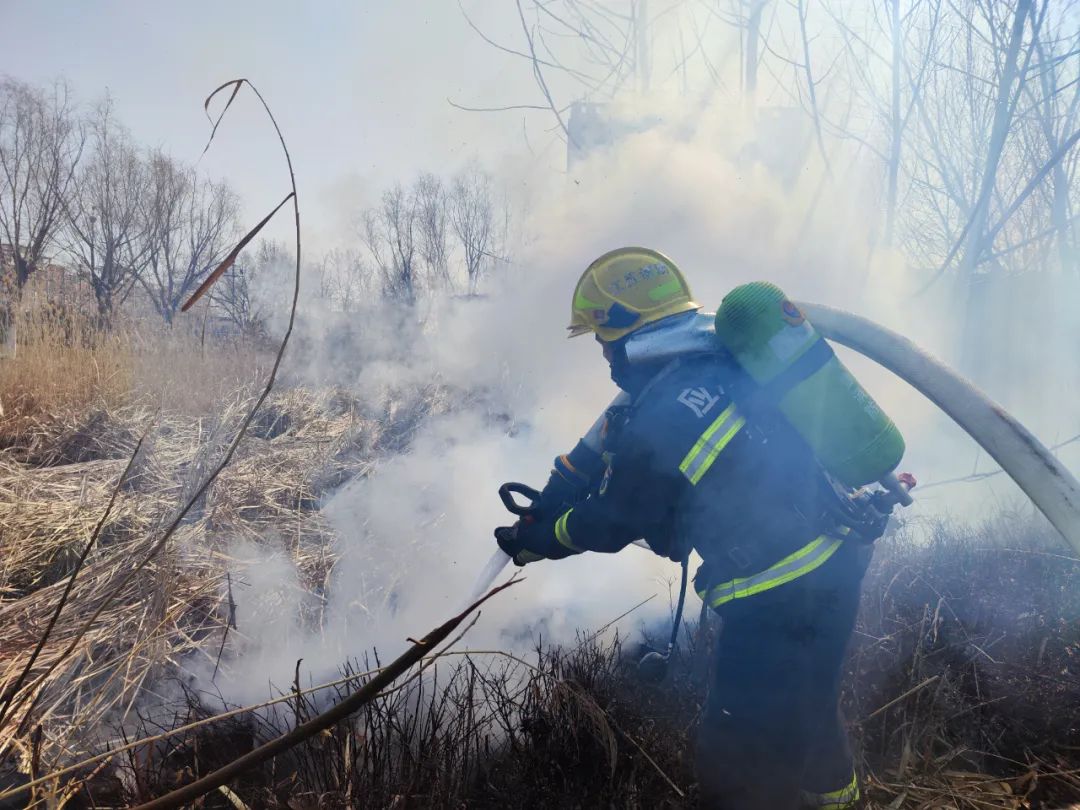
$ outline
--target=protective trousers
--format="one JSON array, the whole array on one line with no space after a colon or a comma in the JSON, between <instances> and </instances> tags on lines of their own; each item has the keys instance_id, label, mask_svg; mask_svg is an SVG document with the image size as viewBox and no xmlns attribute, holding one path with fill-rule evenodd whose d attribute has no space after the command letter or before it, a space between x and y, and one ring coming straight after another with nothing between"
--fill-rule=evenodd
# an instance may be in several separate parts
<instances>
[{"instance_id":1,"label":"protective trousers","mask_svg":"<svg viewBox=\"0 0 1080 810\"><path fill-rule=\"evenodd\" d=\"M856 618L861 580L870 557L870 548L848 540L823 566L799 578L770 590L730 602L720 610L723 621L708 699L698 739L697 768L703 806L720 810L794 810L807 807L855 808L859 800L858 785L839 707L840 683L845 652Z\"/></svg>"}]
</instances>

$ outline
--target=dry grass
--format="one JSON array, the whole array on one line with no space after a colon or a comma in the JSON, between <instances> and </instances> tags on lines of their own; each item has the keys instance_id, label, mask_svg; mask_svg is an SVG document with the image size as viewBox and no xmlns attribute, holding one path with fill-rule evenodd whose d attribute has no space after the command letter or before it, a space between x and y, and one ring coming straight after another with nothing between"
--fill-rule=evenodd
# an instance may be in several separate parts
<instances>
[{"instance_id":1,"label":"dry grass","mask_svg":"<svg viewBox=\"0 0 1080 810\"><path fill-rule=\"evenodd\" d=\"M134 386L134 354L129 333L125 330L107 331L99 328L95 318L81 309L35 302L15 308L14 321L18 339L14 356L0 357L0 420L5 426L5 433L16 433L18 424L37 419L41 415L99 403L106 407L116 407L127 401Z\"/></svg>"},{"instance_id":2,"label":"dry grass","mask_svg":"<svg viewBox=\"0 0 1080 810\"><path fill-rule=\"evenodd\" d=\"M169 332L141 329L133 331L133 387L128 401L151 402L164 411L192 415L211 413L235 392L253 390L264 381L273 358L267 347L244 338L216 339L205 337L193 323L189 330L178 326Z\"/></svg>"},{"instance_id":3,"label":"dry grass","mask_svg":"<svg viewBox=\"0 0 1080 810\"><path fill-rule=\"evenodd\" d=\"M43 772L101 750L117 729L157 732L208 713L196 694L177 707L174 723L161 723L165 687L172 696L194 667L215 666L225 635L242 648L244 635L229 627L229 575L242 564L230 556L231 544L241 539L289 556L306 592L323 593L336 559L333 538L318 510L321 495L353 476L365 474L378 454L402 452L426 417L462 403L437 387L397 393L381 411L367 410L345 391L293 389L271 396L233 461L171 541L80 638L80 625L153 543L188 494L218 459L252 397L258 354L237 346L206 348L189 334L144 340L134 332L78 343L53 324L14 361L0 360L6 415L0 422L0 696L24 667L144 428L152 428L71 594L69 604L0 731L0 752L14 751L23 771ZM1065 559L1048 529L1015 515L978 527L935 526L921 532L929 541L914 543L905 532L882 541L869 576L844 698L869 784L870 806L880 808L1050 808L1080 798L1080 735L1074 706L1080 705L1080 561ZM696 794L689 754L707 680L709 638L690 635L681 649L672 682L656 688L636 681L619 644L589 640L572 650L542 649L526 661L498 651L450 660L371 704L359 715L232 787L234 797L208 796L206 806L323 807L381 807L500 807L514 794L520 806L691 807ZM133 749L94 777L98 803L119 805L162 793L312 712L329 698L322 689L314 697L287 701L288 711L247 713ZM74 377L49 387L30 376L31 362ZM366 679L354 670L338 693ZM318 627L320 599L305 619Z\"/></svg>"},{"instance_id":4,"label":"dry grass","mask_svg":"<svg viewBox=\"0 0 1080 810\"><path fill-rule=\"evenodd\" d=\"M247 340L207 336L202 322L192 319L166 330L159 320L136 321L119 316L105 329L94 311L83 302L45 302L42 298L28 294L14 312L17 340L14 354L0 355L0 450L11 450L20 460L46 464L66 460L62 454L59 458L35 458L36 447L52 454L66 450L56 432L76 430L85 442L99 442L98 452L123 453L123 445L110 442L91 420L107 413L113 425L134 423L134 418L116 418L130 408L194 415L209 414L236 392L252 390L265 375L271 358L265 347Z\"/></svg>"},{"instance_id":5,"label":"dry grass","mask_svg":"<svg viewBox=\"0 0 1080 810\"><path fill-rule=\"evenodd\" d=\"M1040 523L1018 516L1003 516L981 527L938 525L919 532L919 542L904 531L882 542L867 578L862 612L846 678L845 703L858 749L870 808L979 809L1060 808L1080 798L1080 734L1074 710L1080 696L1073 660L1080 656L1080 561L1062 559L1055 535ZM363 795L365 807L502 807L511 794L518 807L595 806L688 808L695 806L695 778L689 756L707 682L710 636L688 628L670 681L658 687L641 683L633 673L637 652L625 657L621 645L589 639L574 649L540 649L528 662L494 650L440 663L438 673L384 696L358 716L247 779L234 790L251 807L350 807ZM133 802L165 791L174 779L213 770L226 745L245 749L314 712L314 702L287 700L285 712L253 714L176 737L129 758L126 768L142 768L128 795ZM176 722L205 714L196 697ZM346 691L364 680L357 676L336 689Z\"/></svg>"},{"instance_id":6,"label":"dry grass","mask_svg":"<svg viewBox=\"0 0 1080 810\"><path fill-rule=\"evenodd\" d=\"M618 637L606 644L587 637L573 649L542 648L520 657L494 650L441 660L420 677L381 695L358 714L298 748L269 768L251 774L235 790L250 807L507 807L688 807L694 792L686 744L690 730L643 719L643 712L692 714L704 674L681 666L676 670L677 688L661 690L626 677L626 663ZM128 802L155 796L180 773L196 775L212 769L221 753L217 740L227 738L238 752L311 716L323 702L338 700L367 681L366 663L344 681L314 696L298 695L266 711L165 741L128 757L127 766L140 772L129 781ZM175 717L174 725L202 714L194 695L186 715ZM208 796L211 806L225 806Z\"/></svg>"},{"instance_id":7,"label":"dry grass","mask_svg":"<svg viewBox=\"0 0 1080 810\"><path fill-rule=\"evenodd\" d=\"M342 395L295 390L271 400L267 412L279 418L258 427L230 472L211 488L200 510L178 531L173 544L132 581L81 640L75 634L99 601L158 538L160 530L221 451L248 403L240 395L214 419L163 415L148 438L132 476L123 486L98 542L76 582L65 613L33 669L30 682L58 663L38 689L21 692L19 709L0 731L0 751L12 743L28 756L24 733L15 732L31 700L35 701L33 724L42 724L41 750L48 759L79 755L93 749L105 723L123 720L138 700L152 699L151 685L161 676L182 674L190 657L214 660L228 617L226 575L235 562L229 558L227 545L242 537L286 551L294 562L306 587L323 586L333 559L330 534L315 510L316 490L330 469L349 476L363 473L368 460L354 448L369 440L365 419L355 407L342 409ZM14 682L50 617L74 561L86 543L125 464L123 460L99 459L41 468L4 460L0 466L0 649L0 693ZM131 436L130 427L105 420L95 423L103 434L113 433L123 446Z\"/></svg>"},{"instance_id":8,"label":"dry grass","mask_svg":"<svg viewBox=\"0 0 1080 810\"><path fill-rule=\"evenodd\" d=\"M901 534L881 548L870 571L848 675L848 707L878 794L904 808L1059 807L1047 798L1080 800L1080 645L1080 560L1071 556L1058 535L1042 519L1004 513L980 525L935 525L921 531L919 544Z\"/></svg>"},{"instance_id":9,"label":"dry grass","mask_svg":"<svg viewBox=\"0 0 1080 810\"><path fill-rule=\"evenodd\" d=\"M978 530L938 526L932 543L913 543L902 534L883 545L868 577L856 644L850 658L845 695L871 810L1007 810L1064 808L1080 799L1075 708L1080 689L1067 663L1080 652L1076 623L1069 625L1075 569L1023 562L1030 558L1052 561L1053 536L1026 519L1002 519ZM668 681L656 687L635 677L636 645L588 637L572 649L541 648L521 658L500 651L481 651L442 660L428 674L386 694L349 719L231 787L248 807L355 807L376 808L473 808L522 807L692 808L698 805L691 750L705 695L713 632L687 627ZM135 803L165 792L175 782L205 774L236 754L284 731L365 682L369 661L348 671L345 682L311 693L285 694L275 710L243 714L127 751L124 801ZM208 716L197 695L170 722L144 725L146 735ZM1024 552L1002 567L998 560L1017 542ZM1029 592L1029 575L1056 587ZM206 806L229 807L225 797L211 797ZM927 582L940 593L927 603ZM1001 599L986 597L995 587ZM981 613L993 604L995 616Z\"/></svg>"},{"instance_id":10,"label":"dry grass","mask_svg":"<svg viewBox=\"0 0 1080 810\"><path fill-rule=\"evenodd\" d=\"M114 484L126 464L118 460L95 460L42 469L28 475L20 465L0 459L0 527L0 564L1 600L9 600L23 596L54 583L70 571L79 552L80 541L89 537ZM148 516L134 493L124 493L119 497L101 541L107 547L115 537L145 533L150 527Z\"/></svg>"}]
</instances>

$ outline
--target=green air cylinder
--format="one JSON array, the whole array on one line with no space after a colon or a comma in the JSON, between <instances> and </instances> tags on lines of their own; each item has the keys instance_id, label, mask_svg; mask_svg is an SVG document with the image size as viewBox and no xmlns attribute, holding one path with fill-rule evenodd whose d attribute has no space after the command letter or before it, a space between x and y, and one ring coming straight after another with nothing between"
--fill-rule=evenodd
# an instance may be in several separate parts
<instances>
[{"instance_id":1,"label":"green air cylinder","mask_svg":"<svg viewBox=\"0 0 1080 810\"><path fill-rule=\"evenodd\" d=\"M824 468L840 482L855 488L883 478L899 464L906 446L898 429L831 350L829 345L778 287L767 282L756 282L735 287L723 300L715 318L716 337L760 387L759 396L778 406L783 415L808 443Z\"/></svg>"}]
</instances>

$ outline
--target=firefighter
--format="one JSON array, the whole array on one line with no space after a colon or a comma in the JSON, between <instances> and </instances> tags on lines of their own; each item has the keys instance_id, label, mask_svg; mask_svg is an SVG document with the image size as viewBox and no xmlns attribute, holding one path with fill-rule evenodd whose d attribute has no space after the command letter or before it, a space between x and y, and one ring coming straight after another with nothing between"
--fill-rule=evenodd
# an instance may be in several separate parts
<instances>
[{"instance_id":1,"label":"firefighter","mask_svg":"<svg viewBox=\"0 0 1080 810\"><path fill-rule=\"evenodd\" d=\"M519 565L591 552L612 553L641 538L656 552L685 564L691 549L703 559L692 581L697 594L722 617L722 629L698 737L697 770L703 806L737 810L809 807L852 808L859 803L859 787L838 706L842 663L855 620L861 584L875 532L856 522L838 520L836 483L828 480L807 444L777 412L753 398L752 383L731 357L715 349L633 364L626 354L626 341L634 335L662 341L701 314L679 269L661 253L644 248L621 248L601 256L586 269L574 292L569 336L594 334L621 394L590 433L569 453L558 457L540 500L539 517L495 530L498 545Z\"/></svg>"}]
</instances>

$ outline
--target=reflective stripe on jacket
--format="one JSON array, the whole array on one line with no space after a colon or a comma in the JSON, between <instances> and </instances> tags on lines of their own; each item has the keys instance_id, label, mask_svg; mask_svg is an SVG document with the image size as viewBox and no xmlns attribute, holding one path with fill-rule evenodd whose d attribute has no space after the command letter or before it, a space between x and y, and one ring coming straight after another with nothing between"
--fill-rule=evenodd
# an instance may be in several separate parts
<instances>
[{"instance_id":1,"label":"reflective stripe on jacket","mask_svg":"<svg viewBox=\"0 0 1080 810\"><path fill-rule=\"evenodd\" d=\"M692 485L697 485L712 466L719 455L744 425L746 421L732 403L728 405L704 432L684 458L679 467L680 471Z\"/></svg>"},{"instance_id":2,"label":"reflective stripe on jacket","mask_svg":"<svg viewBox=\"0 0 1080 810\"><path fill-rule=\"evenodd\" d=\"M749 597L792 581L820 567L837 551L844 541L824 534L819 536L809 543L758 574L747 577L737 578L698 590L698 595L712 607L716 608L735 599Z\"/></svg>"}]
</instances>

